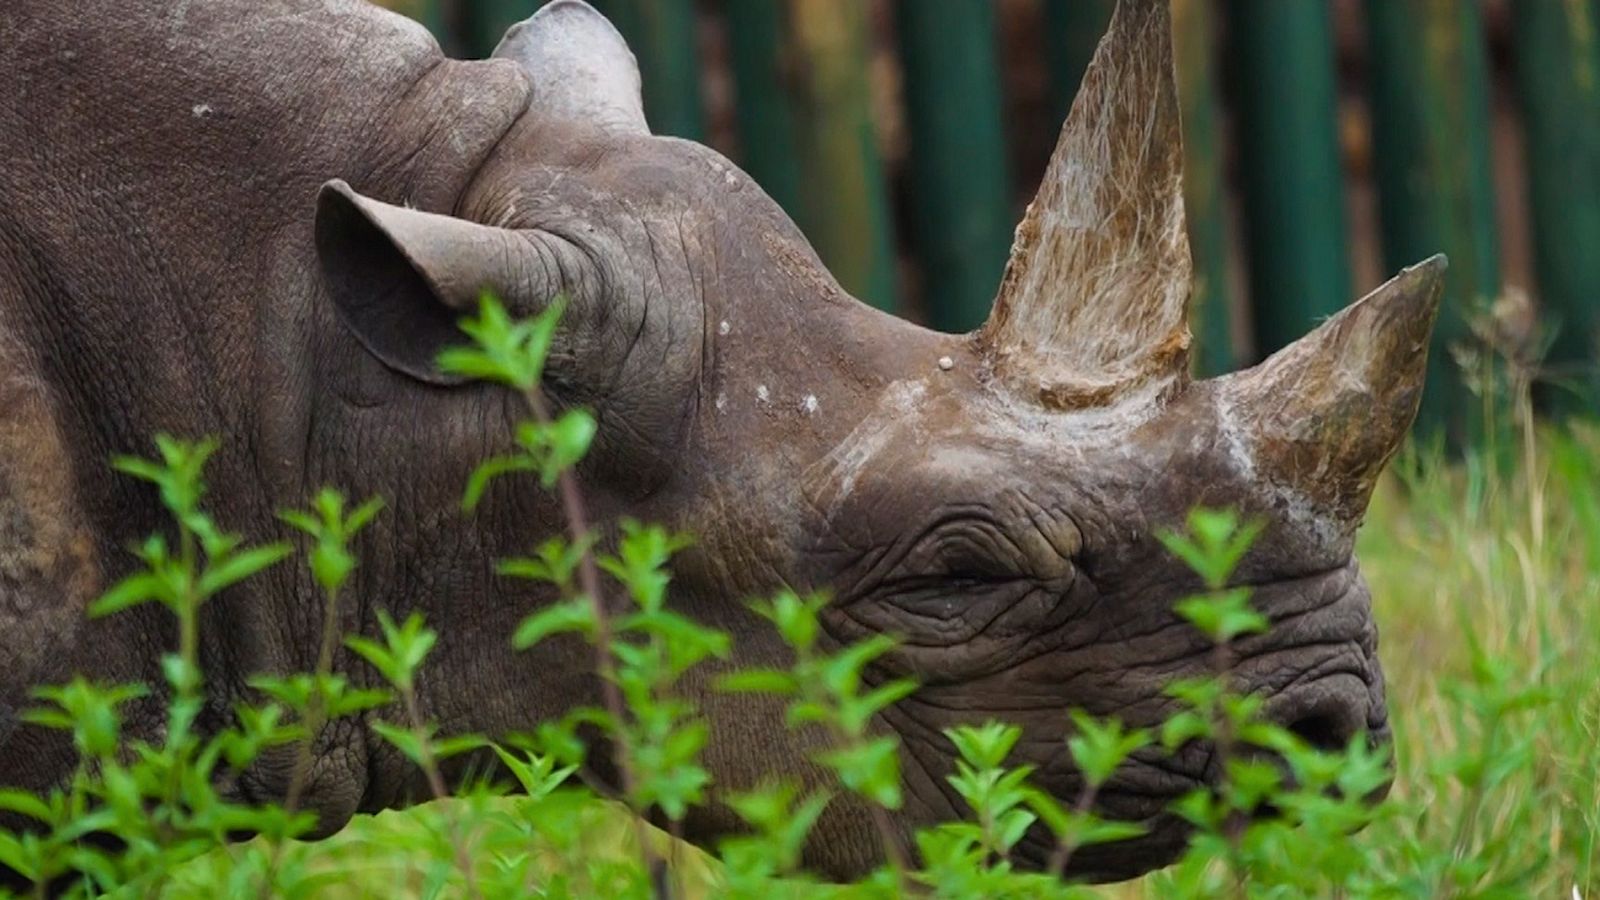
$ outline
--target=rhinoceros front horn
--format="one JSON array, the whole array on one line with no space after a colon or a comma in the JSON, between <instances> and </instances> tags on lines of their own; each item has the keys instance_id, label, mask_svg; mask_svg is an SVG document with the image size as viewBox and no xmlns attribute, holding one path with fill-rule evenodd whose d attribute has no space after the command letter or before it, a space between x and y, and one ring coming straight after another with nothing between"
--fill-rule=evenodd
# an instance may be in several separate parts
<instances>
[{"instance_id":1,"label":"rhinoceros front horn","mask_svg":"<svg viewBox=\"0 0 1600 900\"><path fill-rule=\"evenodd\" d=\"M1133 396L1156 396L1185 384L1189 341L1185 312L1192 278L1181 185L1183 150L1173 60L1170 15L1166 0L1120 0L1108 31L1088 69L1035 198L1020 224L991 318L979 333L1004 380L1054 410L1111 406Z\"/></svg>"},{"instance_id":2,"label":"rhinoceros front horn","mask_svg":"<svg viewBox=\"0 0 1600 900\"><path fill-rule=\"evenodd\" d=\"M1415 416L1422 395L1429 339L1442 296L1446 258L1439 255L1408 269L1255 368L1214 380L1221 418L1239 446L1250 454L1254 475L1264 483L1290 489L1332 519L1345 534L1353 532L1365 510L1379 473L1401 444Z\"/></svg>"}]
</instances>

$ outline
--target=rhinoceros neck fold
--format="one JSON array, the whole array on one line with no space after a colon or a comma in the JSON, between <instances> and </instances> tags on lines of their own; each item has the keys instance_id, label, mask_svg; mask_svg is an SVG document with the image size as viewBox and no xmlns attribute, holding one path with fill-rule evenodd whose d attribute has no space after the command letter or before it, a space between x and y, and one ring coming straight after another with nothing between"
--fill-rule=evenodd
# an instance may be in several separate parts
<instances>
[{"instance_id":1,"label":"rhinoceros neck fold","mask_svg":"<svg viewBox=\"0 0 1600 900\"><path fill-rule=\"evenodd\" d=\"M353 443L322 447L310 421L332 407L330 378L357 352L328 308L312 240L317 189L329 179L343 178L374 197L446 211L527 104L528 83L514 64L448 62L422 27L358 0L214 0L168 3L109 0L7 0L0 26L0 290L0 365L10 360L46 387L53 427L74 437L61 462L102 552L105 584L128 568L128 542L164 526L152 494L107 468L112 453L150 454L158 430L185 437L226 435L226 445L209 470L218 520L255 542L269 538L273 510L300 503L321 479L338 484ZM238 606L230 634L316 633L306 610L288 610L294 589L285 600ZM240 672L281 668L286 647L251 645L222 633L215 656ZM382 486L340 484L353 492Z\"/></svg>"}]
</instances>

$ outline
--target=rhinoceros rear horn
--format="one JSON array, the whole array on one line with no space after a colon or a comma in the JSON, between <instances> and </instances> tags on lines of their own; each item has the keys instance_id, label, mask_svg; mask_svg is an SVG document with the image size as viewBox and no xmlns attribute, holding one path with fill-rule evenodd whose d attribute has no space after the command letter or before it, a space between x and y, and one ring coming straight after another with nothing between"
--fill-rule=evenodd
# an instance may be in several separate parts
<instances>
[{"instance_id":1,"label":"rhinoceros rear horn","mask_svg":"<svg viewBox=\"0 0 1600 900\"><path fill-rule=\"evenodd\" d=\"M1030 398L1056 410L1111 406L1134 396L1153 397L1184 383L1189 339L1185 316L1191 273L1181 182L1183 152L1167 0L1120 0L1108 31L1087 70L1038 192L1019 227L991 318L979 334L1003 378Z\"/></svg>"},{"instance_id":2,"label":"rhinoceros rear horn","mask_svg":"<svg viewBox=\"0 0 1600 900\"><path fill-rule=\"evenodd\" d=\"M539 116L590 124L603 129L638 134L648 134L641 93L641 79L637 63L622 36L605 17L581 0L556 0L509 30L492 56L515 61L529 74L533 84L532 108Z\"/></svg>"},{"instance_id":3,"label":"rhinoceros rear horn","mask_svg":"<svg viewBox=\"0 0 1600 900\"><path fill-rule=\"evenodd\" d=\"M338 313L357 339L388 367L429 383L448 385L462 380L438 371L433 361L444 347L465 342L456 322L475 309L481 292L487 289L504 296L527 292L527 286L513 283L517 275L508 269L527 248L518 246L516 233L445 216L387 204L359 195L341 180L326 184L318 197L315 238L319 261Z\"/></svg>"}]
</instances>

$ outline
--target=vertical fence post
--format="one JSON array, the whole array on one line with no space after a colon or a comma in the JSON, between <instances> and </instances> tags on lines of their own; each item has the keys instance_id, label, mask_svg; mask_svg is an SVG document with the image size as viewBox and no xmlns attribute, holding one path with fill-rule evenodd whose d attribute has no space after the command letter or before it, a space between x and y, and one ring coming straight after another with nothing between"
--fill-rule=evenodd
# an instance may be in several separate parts
<instances>
[{"instance_id":1,"label":"vertical fence post","mask_svg":"<svg viewBox=\"0 0 1600 900\"><path fill-rule=\"evenodd\" d=\"M866 8L853 0L732 0L725 6L733 51L737 116L744 166L792 215L845 289L880 308L893 308L897 292L894 247L885 180L873 124L869 80Z\"/></svg>"},{"instance_id":2,"label":"vertical fence post","mask_svg":"<svg viewBox=\"0 0 1600 900\"><path fill-rule=\"evenodd\" d=\"M1527 168L1535 244L1535 267L1544 314L1558 329L1547 363L1558 384L1550 397L1560 411L1595 410L1600 397L1596 358L1600 337L1600 5L1573 0L1517 0L1513 4L1517 83L1526 126Z\"/></svg>"},{"instance_id":3,"label":"vertical fence post","mask_svg":"<svg viewBox=\"0 0 1600 900\"><path fill-rule=\"evenodd\" d=\"M1010 245L1012 231L994 11L988 0L900 0L896 7L910 134L910 189L913 211L912 239L922 266L930 322L935 328L959 333L977 327L987 317Z\"/></svg>"},{"instance_id":4,"label":"vertical fence post","mask_svg":"<svg viewBox=\"0 0 1600 900\"><path fill-rule=\"evenodd\" d=\"M803 218L800 184L802 176L790 89L792 62L786 55L788 48L786 14L780 0L732 0L723 7L730 43L730 59L735 85L735 112L742 167L797 221Z\"/></svg>"},{"instance_id":5,"label":"vertical fence post","mask_svg":"<svg viewBox=\"0 0 1600 900\"><path fill-rule=\"evenodd\" d=\"M627 40L639 62L647 118L654 133L698 140L704 137L704 115L701 100L695 6L692 0L594 0L594 5L612 21Z\"/></svg>"},{"instance_id":6,"label":"vertical fence post","mask_svg":"<svg viewBox=\"0 0 1600 900\"><path fill-rule=\"evenodd\" d=\"M1194 364L1197 373L1206 377L1232 371L1240 363L1233 340L1227 218L1223 187L1225 171L1218 121L1214 40L1216 35L1213 0L1173 0L1173 24L1185 147L1185 202L1195 273L1189 320L1197 342Z\"/></svg>"},{"instance_id":7,"label":"vertical fence post","mask_svg":"<svg viewBox=\"0 0 1600 900\"><path fill-rule=\"evenodd\" d=\"M784 0L783 47L779 51L789 71L788 97L797 139L800 185L797 220L844 288L879 308L894 308L897 289L895 248L888 208L886 185L872 115L867 8L856 0ZM769 0L735 0L742 3Z\"/></svg>"},{"instance_id":8,"label":"vertical fence post","mask_svg":"<svg viewBox=\"0 0 1600 900\"><path fill-rule=\"evenodd\" d=\"M1100 39L1108 28L1115 0L1047 0L1045 8L1046 50L1051 71L1052 93L1058 120L1064 119Z\"/></svg>"},{"instance_id":9,"label":"vertical fence post","mask_svg":"<svg viewBox=\"0 0 1600 900\"><path fill-rule=\"evenodd\" d=\"M1304 334L1321 318L1337 311L1352 299L1338 137L1332 36L1329 5L1318 0L1234 0L1229 4L1231 83L1238 113L1237 136L1242 165L1249 259L1249 279L1258 355L1268 354Z\"/></svg>"},{"instance_id":10,"label":"vertical fence post","mask_svg":"<svg viewBox=\"0 0 1600 900\"><path fill-rule=\"evenodd\" d=\"M535 13L548 0L452 0L462 9L458 19L460 33L456 36L462 52L473 57L486 57L491 53L509 28Z\"/></svg>"},{"instance_id":11,"label":"vertical fence post","mask_svg":"<svg viewBox=\"0 0 1600 900\"><path fill-rule=\"evenodd\" d=\"M380 5L418 21L428 28L440 45L441 49L448 54L459 53L459 47L452 32L452 21L456 16L452 0L390 0Z\"/></svg>"},{"instance_id":12,"label":"vertical fence post","mask_svg":"<svg viewBox=\"0 0 1600 900\"><path fill-rule=\"evenodd\" d=\"M1442 433L1457 446L1473 436L1481 418L1450 349L1468 336L1468 316L1501 290L1488 129L1486 54L1478 0L1367 0L1366 11L1372 67L1371 98L1385 265L1391 272L1442 251L1450 257L1446 293L1429 356L1427 384L1417 423L1425 433Z\"/></svg>"}]
</instances>

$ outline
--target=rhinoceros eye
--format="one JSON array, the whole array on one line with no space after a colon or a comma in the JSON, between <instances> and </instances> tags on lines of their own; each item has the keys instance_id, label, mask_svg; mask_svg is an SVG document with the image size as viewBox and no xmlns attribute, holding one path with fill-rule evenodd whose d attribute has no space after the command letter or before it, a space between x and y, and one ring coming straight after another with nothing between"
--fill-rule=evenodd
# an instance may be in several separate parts
<instances>
[{"instance_id":1,"label":"rhinoceros eye","mask_svg":"<svg viewBox=\"0 0 1600 900\"><path fill-rule=\"evenodd\" d=\"M874 592L879 600L905 615L935 622L962 621L962 628L981 628L1029 594L1047 587L1032 575L1023 542L1010 538L1000 524L977 516L944 521L926 533L900 561Z\"/></svg>"},{"instance_id":2,"label":"rhinoceros eye","mask_svg":"<svg viewBox=\"0 0 1600 900\"><path fill-rule=\"evenodd\" d=\"M1002 579L953 578L928 577L920 579L909 579L886 586L883 598L887 603L909 614L926 619L941 620L987 618L997 614L1038 586L1019 578Z\"/></svg>"}]
</instances>

